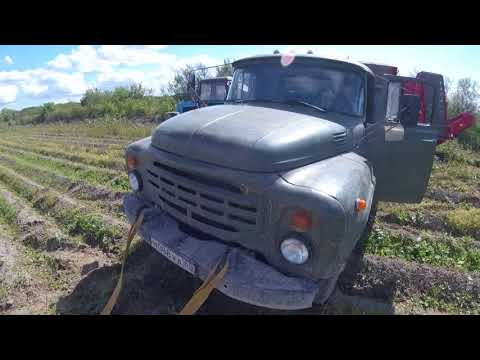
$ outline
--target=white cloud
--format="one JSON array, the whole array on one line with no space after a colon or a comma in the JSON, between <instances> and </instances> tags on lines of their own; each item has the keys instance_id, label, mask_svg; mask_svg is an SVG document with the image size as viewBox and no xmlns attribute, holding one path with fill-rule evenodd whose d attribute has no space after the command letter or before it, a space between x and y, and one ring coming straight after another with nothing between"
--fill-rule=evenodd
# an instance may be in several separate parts
<instances>
[{"instance_id":1,"label":"white cloud","mask_svg":"<svg viewBox=\"0 0 480 360\"><path fill-rule=\"evenodd\" d=\"M12 65L14 63L12 58L11 57L7 55L7 56L4 57L4 62L8 65Z\"/></svg>"},{"instance_id":2,"label":"white cloud","mask_svg":"<svg viewBox=\"0 0 480 360\"><path fill-rule=\"evenodd\" d=\"M33 96L39 96L39 95L47 92L48 90L48 85L42 85L35 81L31 81L31 82L22 83L21 86L23 93Z\"/></svg>"},{"instance_id":3,"label":"white cloud","mask_svg":"<svg viewBox=\"0 0 480 360\"><path fill-rule=\"evenodd\" d=\"M21 89L21 94L32 97L41 97L79 95L84 93L89 87L84 77L83 73L78 72L72 73L67 73L40 68L22 71L0 71L0 86L14 86L16 90Z\"/></svg>"},{"instance_id":4,"label":"white cloud","mask_svg":"<svg viewBox=\"0 0 480 360\"><path fill-rule=\"evenodd\" d=\"M186 58L180 58L172 53L165 52L166 45L108 45L100 46L82 45L74 48L68 53L59 54L47 63L47 67L24 70L0 71L0 86L15 86L15 97L21 98L22 102L29 101L37 103L51 101L55 102L62 101L78 100L88 88L111 89L118 86L124 86L136 83L140 83L147 88L153 89L155 95L159 95L162 91L174 77L175 71L189 64L193 65L201 63L207 66L223 64L223 59L213 58L205 54ZM6 96L11 100L14 88L10 88L10 97ZM214 76L215 70L209 71Z\"/></svg>"},{"instance_id":5,"label":"white cloud","mask_svg":"<svg viewBox=\"0 0 480 360\"><path fill-rule=\"evenodd\" d=\"M88 45L81 45L71 51L70 54L59 54L52 60L46 63L51 67L63 70L74 68L76 71L84 73L103 71L107 71L111 70L111 64L98 56L97 50L94 46Z\"/></svg>"},{"instance_id":6,"label":"white cloud","mask_svg":"<svg viewBox=\"0 0 480 360\"><path fill-rule=\"evenodd\" d=\"M14 102L16 99L18 90L17 86L13 85L0 85L0 103L4 104Z\"/></svg>"},{"instance_id":7,"label":"white cloud","mask_svg":"<svg viewBox=\"0 0 480 360\"><path fill-rule=\"evenodd\" d=\"M72 66L72 62L68 55L62 54L60 54L52 60L48 62L48 66L49 65L55 68L63 69L67 69L71 67Z\"/></svg>"},{"instance_id":8,"label":"white cloud","mask_svg":"<svg viewBox=\"0 0 480 360\"><path fill-rule=\"evenodd\" d=\"M116 67L109 71L101 72L97 75L96 81L96 85L100 87L109 88L136 83L140 83L145 87L153 89L155 94L160 94L161 90L164 89L173 78L176 70L184 67L189 64L192 65L201 63L206 66L210 66L222 64L223 60L213 58L207 55L200 55L188 58L180 59L171 54L161 54L165 55L155 68L147 70L138 70L131 68L120 68ZM116 59L118 60L122 57L125 60L128 55L123 54ZM214 76L214 70L210 73ZM114 54L110 54L112 59ZM112 51L119 51L117 49Z\"/></svg>"},{"instance_id":9,"label":"white cloud","mask_svg":"<svg viewBox=\"0 0 480 360\"><path fill-rule=\"evenodd\" d=\"M90 45L81 45L74 49L68 54L59 54L52 60L47 63L50 67L64 70L73 68L77 71L85 73L94 72L111 72L113 67L121 65L130 66L136 66L150 64L164 64L175 60L175 55L164 53L157 51L166 48L166 45L104 45L99 47L95 47Z\"/></svg>"}]
</instances>

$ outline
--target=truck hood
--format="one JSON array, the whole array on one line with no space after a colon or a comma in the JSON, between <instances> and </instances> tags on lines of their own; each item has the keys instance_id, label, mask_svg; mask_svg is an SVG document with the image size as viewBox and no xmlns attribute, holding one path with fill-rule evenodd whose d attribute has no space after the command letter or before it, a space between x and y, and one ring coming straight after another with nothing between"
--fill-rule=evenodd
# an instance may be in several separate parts
<instances>
[{"instance_id":1,"label":"truck hood","mask_svg":"<svg viewBox=\"0 0 480 360\"><path fill-rule=\"evenodd\" d=\"M172 117L158 126L152 136L152 145L156 148L188 158L234 169L256 172L274 172L288 170L330 157L345 151L347 140L345 127L322 118L290 111L244 104L238 105L222 105L202 108Z\"/></svg>"}]
</instances>

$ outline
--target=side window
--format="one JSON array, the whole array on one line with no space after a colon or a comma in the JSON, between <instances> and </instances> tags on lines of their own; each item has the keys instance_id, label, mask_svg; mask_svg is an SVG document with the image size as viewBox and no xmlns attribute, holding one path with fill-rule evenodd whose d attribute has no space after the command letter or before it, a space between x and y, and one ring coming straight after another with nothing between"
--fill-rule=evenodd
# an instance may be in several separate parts
<instances>
[{"instance_id":1,"label":"side window","mask_svg":"<svg viewBox=\"0 0 480 360\"><path fill-rule=\"evenodd\" d=\"M214 88L215 89L215 93L214 98L216 100L224 100L224 99L226 95L226 88L224 84L216 84Z\"/></svg>"},{"instance_id":2,"label":"side window","mask_svg":"<svg viewBox=\"0 0 480 360\"><path fill-rule=\"evenodd\" d=\"M203 100L209 100L211 96L211 85L205 83L201 85L200 92L200 99Z\"/></svg>"},{"instance_id":3,"label":"side window","mask_svg":"<svg viewBox=\"0 0 480 360\"><path fill-rule=\"evenodd\" d=\"M250 99L254 98L255 88L255 78L256 80L255 74L244 72L243 76L243 80L241 88L241 99Z\"/></svg>"},{"instance_id":4,"label":"side window","mask_svg":"<svg viewBox=\"0 0 480 360\"><path fill-rule=\"evenodd\" d=\"M399 122L399 118L398 116L400 99L401 89L401 82L390 82L388 86L387 104L386 117L386 122Z\"/></svg>"},{"instance_id":5,"label":"side window","mask_svg":"<svg viewBox=\"0 0 480 360\"><path fill-rule=\"evenodd\" d=\"M237 73L238 79L236 84L237 84L236 88L234 88L235 93L233 94L235 99L241 99L242 92L242 88L244 75L244 71L242 70L238 70L238 75Z\"/></svg>"}]
</instances>

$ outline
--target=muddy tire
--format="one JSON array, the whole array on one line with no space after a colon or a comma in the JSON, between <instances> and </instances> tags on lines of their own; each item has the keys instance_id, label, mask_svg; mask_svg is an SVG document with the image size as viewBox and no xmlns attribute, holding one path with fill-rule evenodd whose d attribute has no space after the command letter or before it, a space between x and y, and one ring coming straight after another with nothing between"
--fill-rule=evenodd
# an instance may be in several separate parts
<instances>
[{"instance_id":1,"label":"muddy tire","mask_svg":"<svg viewBox=\"0 0 480 360\"><path fill-rule=\"evenodd\" d=\"M363 256L365 251L366 242L372 231L375 220L378 207L378 201L374 201L372 205L366 226L361 236L357 242L352 252L352 256Z\"/></svg>"},{"instance_id":2,"label":"muddy tire","mask_svg":"<svg viewBox=\"0 0 480 360\"><path fill-rule=\"evenodd\" d=\"M367 223L363 232L360 238L354 248L348 262L356 261L357 262L361 262L365 251L366 242L372 231L375 220L378 207L378 201L374 201L372 205ZM313 302L314 305L322 305L326 303L334 292L336 287L337 282L339 277L343 271L343 269L338 275L326 280L323 286L325 290L320 292L322 295L316 297Z\"/></svg>"}]
</instances>

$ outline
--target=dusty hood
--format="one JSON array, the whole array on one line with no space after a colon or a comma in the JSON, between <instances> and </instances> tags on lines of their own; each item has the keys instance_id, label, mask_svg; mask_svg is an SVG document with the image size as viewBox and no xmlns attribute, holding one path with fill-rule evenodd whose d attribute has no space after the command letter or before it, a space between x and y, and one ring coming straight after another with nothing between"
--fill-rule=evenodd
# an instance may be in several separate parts
<instances>
[{"instance_id":1,"label":"dusty hood","mask_svg":"<svg viewBox=\"0 0 480 360\"><path fill-rule=\"evenodd\" d=\"M192 159L235 169L258 172L272 172L288 170L344 152L346 139L344 135L346 131L344 127L336 123L316 117L283 110L243 104L241 105L223 105L207 107L181 114L167 120L158 126L152 137L152 145L160 149Z\"/></svg>"}]
</instances>

